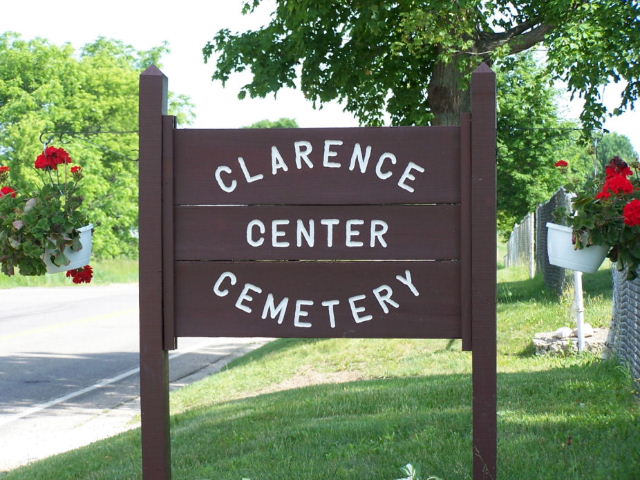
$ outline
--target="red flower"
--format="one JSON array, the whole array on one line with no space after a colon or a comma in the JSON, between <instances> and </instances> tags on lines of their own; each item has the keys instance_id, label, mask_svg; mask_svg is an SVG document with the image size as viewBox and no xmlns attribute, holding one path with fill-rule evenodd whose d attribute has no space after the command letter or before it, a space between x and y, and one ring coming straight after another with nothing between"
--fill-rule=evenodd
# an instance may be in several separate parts
<instances>
[{"instance_id":1,"label":"red flower","mask_svg":"<svg viewBox=\"0 0 640 480\"><path fill-rule=\"evenodd\" d=\"M553 165L556 167L565 168L563 167L568 167L569 163L565 160L559 160Z\"/></svg>"},{"instance_id":2,"label":"red flower","mask_svg":"<svg viewBox=\"0 0 640 480\"><path fill-rule=\"evenodd\" d=\"M76 173L80 173L82 169L82 167L80 166L75 166L71 168L71 173L75 174Z\"/></svg>"},{"instance_id":3,"label":"red flower","mask_svg":"<svg viewBox=\"0 0 640 480\"><path fill-rule=\"evenodd\" d=\"M62 148L58 148L51 146L46 148L44 152L38 156L35 162L35 168L42 169L57 169L58 164L67 164L72 163L72 160L68 153Z\"/></svg>"},{"instance_id":4,"label":"red flower","mask_svg":"<svg viewBox=\"0 0 640 480\"><path fill-rule=\"evenodd\" d=\"M614 174L606 179L601 192L595 198L609 198L611 194L628 193L633 193L634 187L630 180L629 180L625 174L621 173L622 174Z\"/></svg>"},{"instance_id":5,"label":"red flower","mask_svg":"<svg viewBox=\"0 0 640 480\"><path fill-rule=\"evenodd\" d=\"M633 193L634 187L630 180L623 174L619 174L611 177L605 181L605 186L614 193Z\"/></svg>"},{"instance_id":6,"label":"red flower","mask_svg":"<svg viewBox=\"0 0 640 480\"><path fill-rule=\"evenodd\" d=\"M621 175L627 177L633 174L633 171L629 167L627 163L623 161L620 157L617 156L612 158L609 164L605 170L607 179L617 175Z\"/></svg>"},{"instance_id":7,"label":"red flower","mask_svg":"<svg viewBox=\"0 0 640 480\"><path fill-rule=\"evenodd\" d=\"M636 226L640 225L640 199L634 199L625 205L623 209L624 221L626 225L632 226Z\"/></svg>"},{"instance_id":8,"label":"red flower","mask_svg":"<svg viewBox=\"0 0 640 480\"><path fill-rule=\"evenodd\" d=\"M16 197L17 193L12 187L5 186L0 189L0 198L6 195L10 195L14 198Z\"/></svg>"},{"instance_id":9,"label":"red flower","mask_svg":"<svg viewBox=\"0 0 640 480\"><path fill-rule=\"evenodd\" d=\"M9 175L10 167L6 166L0 166L0 183L4 183L8 178Z\"/></svg>"},{"instance_id":10,"label":"red flower","mask_svg":"<svg viewBox=\"0 0 640 480\"><path fill-rule=\"evenodd\" d=\"M89 265L75 269L73 269L66 272L66 277L72 277L72 281L76 284L85 283L90 283L92 279L93 275L93 268Z\"/></svg>"}]
</instances>

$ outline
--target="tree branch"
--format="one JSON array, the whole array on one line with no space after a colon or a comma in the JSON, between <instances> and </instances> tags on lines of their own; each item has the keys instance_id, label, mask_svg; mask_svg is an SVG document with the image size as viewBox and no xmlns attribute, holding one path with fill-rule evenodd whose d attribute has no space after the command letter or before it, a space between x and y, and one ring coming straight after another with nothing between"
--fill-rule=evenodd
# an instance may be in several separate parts
<instances>
[{"instance_id":1,"label":"tree branch","mask_svg":"<svg viewBox=\"0 0 640 480\"><path fill-rule=\"evenodd\" d=\"M482 32L476 46L476 50L482 52L492 52L498 48L506 44L510 47L512 53L518 53L528 49L543 40L545 35L553 31L554 26L550 24L541 22L539 19L531 19L515 26L507 31L495 33Z\"/></svg>"},{"instance_id":2,"label":"tree branch","mask_svg":"<svg viewBox=\"0 0 640 480\"><path fill-rule=\"evenodd\" d=\"M552 25L543 23L525 33L513 37L506 43L510 48L511 53L518 53L528 49L540 42L544 39L545 35L553 31L555 27Z\"/></svg>"}]
</instances>

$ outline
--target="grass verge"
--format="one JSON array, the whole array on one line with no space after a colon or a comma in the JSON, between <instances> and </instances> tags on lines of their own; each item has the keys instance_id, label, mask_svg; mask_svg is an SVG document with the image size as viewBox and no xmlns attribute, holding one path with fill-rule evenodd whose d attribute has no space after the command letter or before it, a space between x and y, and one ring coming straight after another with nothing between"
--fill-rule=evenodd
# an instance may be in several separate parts
<instances>
[{"instance_id":1,"label":"grass verge","mask_svg":"<svg viewBox=\"0 0 640 480\"><path fill-rule=\"evenodd\" d=\"M460 351L459 341L431 340L306 340L280 339L236 361L219 374L172 393L172 447L174 478L184 480L369 479L392 480L401 476L399 468L408 463L418 467L425 477L433 474L445 480L471 479L471 399L470 354ZM539 279L527 280L522 269L499 270L498 358L499 372L499 471L501 479L530 480L637 479L640 468L640 411L628 371L613 361L605 361L590 355L535 357L530 346L533 333L569 325L570 295L558 299L543 290ZM74 479L105 480L140 478L139 431L135 430L0 476L4 480ZM602 271L584 278L588 321L596 326L607 325L611 310L610 272Z\"/></svg>"},{"instance_id":2,"label":"grass verge","mask_svg":"<svg viewBox=\"0 0 640 480\"><path fill-rule=\"evenodd\" d=\"M94 277L91 284L96 285L116 283L129 283L138 281L138 259L109 259L107 260L92 261L91 264L94 269ZM42 276L26 276L18 275L8 276L0 273L0 288L34 287L70 286L74 285L70 278L66 278L65 272L44 275ZM85 288L88 285L80 285Z\"/></svg>"}]
</instances>

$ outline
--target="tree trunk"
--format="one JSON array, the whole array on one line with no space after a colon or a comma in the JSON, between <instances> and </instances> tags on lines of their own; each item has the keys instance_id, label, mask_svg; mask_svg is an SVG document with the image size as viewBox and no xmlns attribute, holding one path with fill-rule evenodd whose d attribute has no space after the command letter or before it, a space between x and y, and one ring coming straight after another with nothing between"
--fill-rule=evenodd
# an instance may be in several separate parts
<instances>
[{"instance_id":1,"label":"tree trunk","mask_svg":"<svg viewBox=\"0 0 640 480\"><path fill-rule=\"evenodd\" d=\"M429 85L427 89L429 106L435 117L431 125L458 125L460 120L460 114L470 109L470 101L468 89L468 82L464 82L464 72L460 72L459 63L460 57L455 55L452 60L447 63L439 60L435 63Z\"/></svg>"}]
</instances>

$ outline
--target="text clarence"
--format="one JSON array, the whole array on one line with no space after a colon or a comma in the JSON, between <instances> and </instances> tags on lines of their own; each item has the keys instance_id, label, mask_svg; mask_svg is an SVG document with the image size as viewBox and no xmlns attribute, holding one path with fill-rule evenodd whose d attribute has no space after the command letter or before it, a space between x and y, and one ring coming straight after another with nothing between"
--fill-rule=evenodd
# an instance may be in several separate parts
<instances>
[{"instance_id":1,"label":"text clarence","mask_svg":"<svg viewBox=\"0 0 640 480\"><path fill-rule=\"evenodd\" d=\"M401 306L393 297L395 288L407 288L417 298L420 294L413 282L411 272L407 270L395 276L393 287L387 284L380 285L372 290L346 298L322 299L292 299L287 296L278 298L273 294L265 291L259 286L246 282L241 289L236 275L230 271L223 272L213 285L212 292L219 297L225 297L230 294L236 298L235 307L239 310L249 314L261 312L260 317L265 320L268 316L280 325L288 317L295 328L309 328L313 326L313 321L328 321L331 328L336 328L336 310L343 308L348 309L349 315L356 324L374 320L373 313L368 313L362 303L371 294L377 302L380 312L385 315L390 313L391 309L397 309ZM308 309L316 304L320 305L326 309L322 319L314 319L310 317Z\"/></svg>"},{"instance_id":2,"label":"text clarence","mask_svg":"<svg viewBox=\"0 0 640 480\"><path fill-rule=\"evenodd\" d=\"M372 146L366 145L364 149L359 143L355 143L352 149L347 150L351 152L348 168L351 172L358 168L363 175L371 163L376 175L381 180L387 180L395 176L397 180L396 184L400 188L412 193L416 190L410 183L415 180L415 173L424 173L426 169L410 160L403 168L396 168L398 161L395 154L388 152L383 152L372 159ZM309 141L302 140L293 142L293 151L287 162L276 146L271 146L271 174L276 175L282 172L286 172L295 165L295 169L314 168L314 163L311 158L313 146ZM222 191L230 193L235 190L241 177L248 183L252 183L262 180L265 176L264 172L250 172L243 157L238 157L237 162L242 175L230 166L221 164L216 170L214 176L217 183ZM339 152L335 149L343 144L343 140L324 140L321 167L326 168L340 168L347 166L340 161Z\"/></svg>"}]
</instances>

